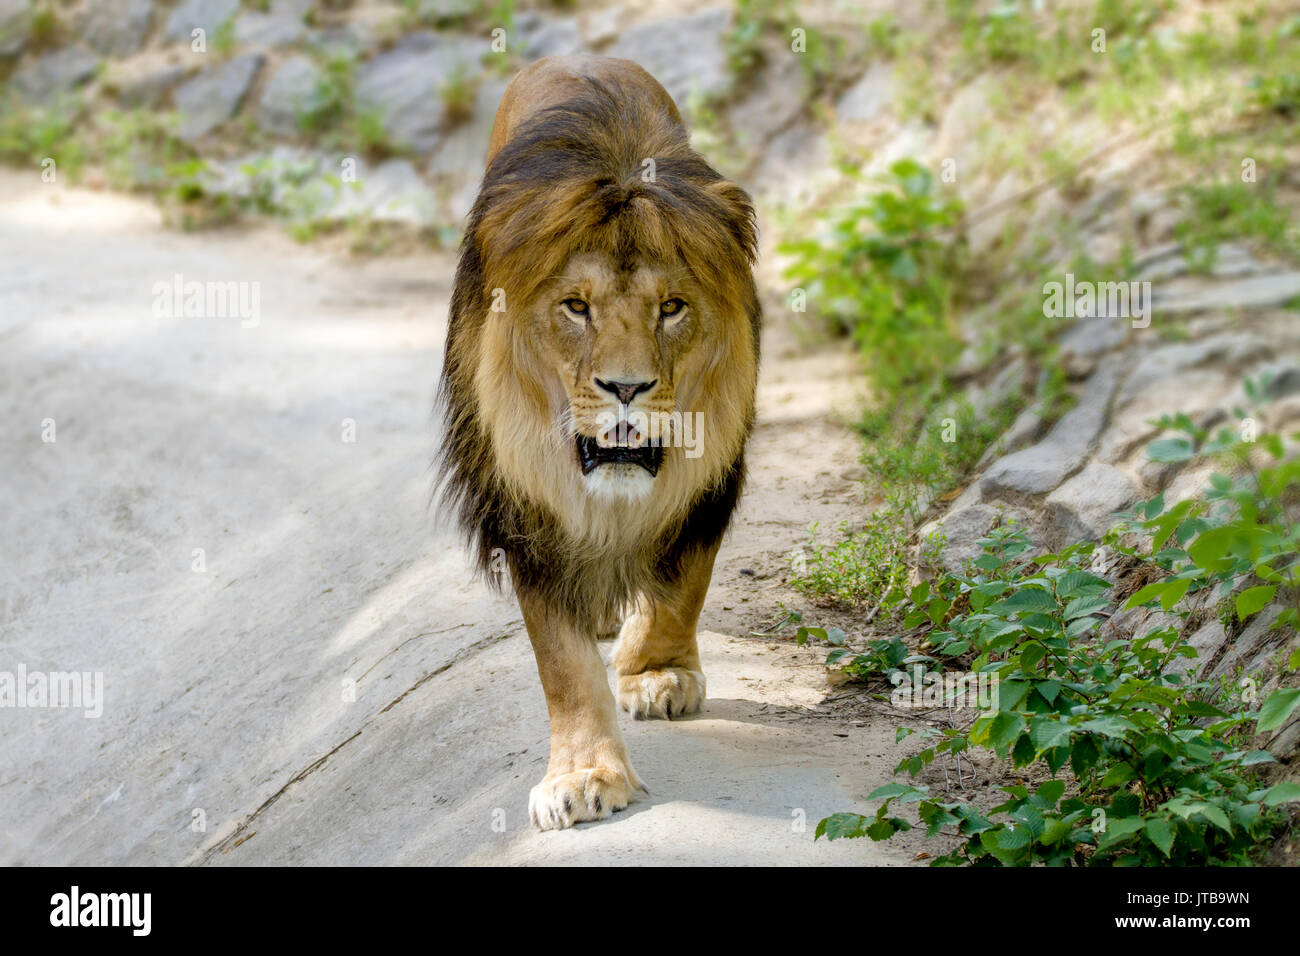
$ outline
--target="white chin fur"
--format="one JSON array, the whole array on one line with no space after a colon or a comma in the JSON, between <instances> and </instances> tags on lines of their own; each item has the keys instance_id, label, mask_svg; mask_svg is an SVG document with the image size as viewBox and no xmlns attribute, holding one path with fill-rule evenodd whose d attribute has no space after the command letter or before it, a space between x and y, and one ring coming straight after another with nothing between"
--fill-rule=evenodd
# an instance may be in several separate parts
<instances>
[{"instance_id":1,"label":"white chin fur","mask_svg":"<svg viewBox=\"0 0 1300 956\"><path fill-rule=\"evenodd\" d=\"M582 477L588 494L597 498L609 500L639 501L649 496L656 478L638 465L626 464L604 464Z\"/></svg>"}]
</instances>

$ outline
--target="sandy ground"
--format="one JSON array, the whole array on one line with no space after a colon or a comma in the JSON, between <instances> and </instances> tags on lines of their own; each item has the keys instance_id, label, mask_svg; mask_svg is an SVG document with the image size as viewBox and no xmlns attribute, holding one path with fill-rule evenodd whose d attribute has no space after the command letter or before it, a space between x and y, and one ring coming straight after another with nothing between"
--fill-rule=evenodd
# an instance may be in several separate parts
<instances>
[{"instance_id":1,"label":"sandy ground","mask_svg":"<svg viewBox=\"0 0 1300 956\"><path fill-rule=\"evenodd\" d=\"M346 262L265 231L191 235L166 231L149 203L43 184L33 175L1 173L0 198L0 670L102 672L103 716L59 708L0 710L0 864L910 863L914 843L813 842L815 821L835 810L859 808L895 764L894 720L850 720L829 707L821 652L750 634L794 597L782 583L789 553L815 521L825 529L861 513L854 438L832 413L854 407L852 359L841 352L798 352L778 315L768 336L750 490L719 560L701 634L710 698L702 715L676 723L623 721L635 764L653 793L607 822L541 835L527 824L526 796L546 765L545 705L516 607L472 580L455 535L429 504L430 462L440 437L432 409L453 262L447 255ZM176 318L154 315L154 283L183 280L260 283L260 322L245 329L237 318Z\"/></svg>"}]
</instances>

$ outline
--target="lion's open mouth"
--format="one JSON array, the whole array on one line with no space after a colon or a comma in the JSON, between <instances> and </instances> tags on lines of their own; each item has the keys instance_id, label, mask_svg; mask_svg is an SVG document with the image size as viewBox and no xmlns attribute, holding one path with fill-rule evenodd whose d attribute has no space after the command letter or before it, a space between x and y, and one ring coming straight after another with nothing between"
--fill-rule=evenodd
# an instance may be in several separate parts
<instances>
[{"instance_id":1,"label":"lion's open mouth","mask_svg":"<svg viewBox=\"0 0 1300 956\"><path fill-rule=\"evenodd\" d=\"M600 465L607 464L635 464L640 466L652 475L656 475L662 461L663 451L661 445L647 444L636 447L624 445L604 446L594 437L577 434L575 439L579 463L583 474L587 475Z\"/></svg>"}]
</instances>

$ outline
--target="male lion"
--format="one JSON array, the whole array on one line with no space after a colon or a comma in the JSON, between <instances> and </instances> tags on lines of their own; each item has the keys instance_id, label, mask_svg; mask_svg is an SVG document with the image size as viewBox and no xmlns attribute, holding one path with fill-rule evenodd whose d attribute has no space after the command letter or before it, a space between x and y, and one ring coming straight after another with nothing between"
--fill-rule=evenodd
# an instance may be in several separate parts
<instances>
[{"instance_id":1,"label":"male lion","mask_svg":"<svg viewBox=\"0 0 1300 956\"><path fill-rule=\"evenodd\" d=\"M751 200L692 150L679 112L664 88L639 66L622 59L578 56L542 59L526 68L508 85L495 118L484 180L469 219L455 280L441 389L448 432L442 467L446 493L485 571L508 567L537 662L550 716L551 746L547 775L530 793L530 816L541 829L563 828L623 809L642 784L629 760L596 638L622 625L612 656L620 704L637 718L677 716L698 711L706 693L695 633L717 549L742 489L744 446L753 423L761 315L752 275L757 230Z\"/></svg>"}]
</instances>

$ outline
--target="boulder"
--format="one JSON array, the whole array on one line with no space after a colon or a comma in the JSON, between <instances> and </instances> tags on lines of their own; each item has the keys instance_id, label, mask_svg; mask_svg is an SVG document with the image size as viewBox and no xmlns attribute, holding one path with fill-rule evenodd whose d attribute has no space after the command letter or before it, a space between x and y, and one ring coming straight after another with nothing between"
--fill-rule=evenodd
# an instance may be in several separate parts
<instances>
[{"instance_id":1,"label":"boulder","mask_svg":"<svg viewBox=\"0 0 1300 956\"><path fill-rule=\"evenodd\" d=\"M1239 665L1244 675L1254 675L1266 661L1269 653L1284 642L1290 635L1289 631L1272 629L1273 622L1281 611L1279 604L1264 609L1249 620L1242 631L1227 644L1226 652L1211 672L1211 677L1234 676Z\"/></svg>"},{"instance_id":2,"label":"boulder","mask_svg":"<svg viewBox=\"0 0 1300 956\"><path fill-rule=\"evenodd\" d=\"M1154 317L1184 314L1212 310L1267 308L1281 306L1300 295L1300 271L1286 271L1262 275L1247 275L1227 281L1208 282L1200 280L1170 283L1154 289L1152 308Z\"/></svg>"},{"instance_id":3,"label":"boulder","mask_svg":"<svg viewBox=\"0 0 1300 956\"><path fill-rule=\"evenodd\" d=\"M871 66L835 103L835 116L840 123L868 123L878 118L892 101L893 68L887 63L879 62Z\"/></svg>"},{"instance_id":4,"label":"boulder","mask_svg":"<svg viewBox=\"0 0 1300 956\"><path fill-rule=\"evenodd\" d=\"M966 507L956 508L941 518L924 525L918 533L921 550L925 550L926 544L933 534L942 534L944 544L938 556L941 569L950 574L958 574L964 571L967 565L983 553L979 540L987 536L990 530L1012 521L1023 524L1025 518L1020 512L985 504L974 504Z\"/></svg>"},{"instance_id":5,"label":"boulder","mask_svg":"<svg viewBox=\"0 0 1300 956\"><path fill-rule=\"evenodd\" d=\"M1059 420L1040 443L997 460L980 479L980 488L985 501L1000 498L1016 501L1048 494L1082 467L1107 420L1111 402L1121 374L1121 362L1105 364L1088 380L1077 405Z\"/></svg>"},{"instance_id":6,"label":"boulder","mask_svg":"<svg viewBox=\"0 0 1300 956\"><path fill-rule=\"evenodd\" d=\"M477 75L476 57L485 48L479 42L456 36L423 32L409 36L392 49L375 57L362 68L358 77L356 91L359 108L364 111L374 111L395 146L423 155L431 152L442 137L444 117L443 88L459 76Z\"/></svg>"},{"instance_id":7,"label":"boulder","mask_svg":"<svg viewBox=\"0 0 1300 956\"><path fill-rule=\"evenodd\" d=\"M97 56L77 46L70 46L47 53L15 72L11 80L12 89L24 100L31 103L46 103L72 91L92 78L98 68L100 60Z\"/></svg>"},{"instance_id":8,"label":"boulder","mask_svg":"<svg viewBox=\"0 0 1300 956\"><path fill-rule=\"evenodd\" d=\"M321 107L323 100L320 85L322 77L320 69L306 56L296 55L286 60L270 77L262 92L258 113L259 125L276 135L292 135L298 131L301 116Z\"/></svg>"},{"instance_id":9,"label":"boulder","mask_svg":"<svg viewBox=\"0 0 1300 956\"><path fill-rule=\"evenodd\" d=\"M527 60L533 60L548 56L560 56L573 54L584 51L583 37L576 18L568 17L555 19L541 19L536 27L521 35L520 42L522 55Z\"/></svg>"},{"instance_id":10,"label":"boulder","mask_svg":"<svg viewBox=\"0 0 1300 956\"><path fill-rule=\"evenodd\" d=\"M239 11L239 0L182 0L167 19L163 33L167 40L191 42L193 30L202 28L205 32L208 49L211 50L214 36L221 27L235 18Z\"/></svg>"},{"instance_id":11,"label":"boulder","mask_svg":"<svg viewBox=\"0 0 1300 956\"><path fill-rule=\"evenodd\" d=\"M174 102L182 116L177 136L186 141L193 141L201 138L235 115L241 105L264 62L262 54L244 54L219 65L205 70L178 88L174 94Z\"/></svg>"},{"instance_id":12,"label":"boulder","mask_svg":"<svg viewBox=\"0 0 1300 956\"><path fill-rule=\"evenodd\" d=\"M31 6L28 0L0 0L0 61L12 59L20 55L24 49L30 37L30 18Z\"/></svg>"},{"instance_id":13,"label":"boulder","mask_svg":"<svg viewBox=\"0 0 1300 956\"><path fill-rule=\"evenodd\" d=\"M154 7L152 0L98 0L88 6L80 21L80 32L87 45L97 52L106 56L122 57L136 52L144 45L153 23Z\"/></svg>"},{"instance_id":14,"label":"boulder","mask_svg":"<svg viewBox=\"0 0 1300 956\"><path fill-rule=\"evenodd\" d=\"M187 74L187 68L181 65L165 64L156 64L141 68L131 69L129 73L123 73L114 77L120 101L127 107L157 107L165 102L170 92Z\"/></svg>"},{"instance_id":15,"label":"boulder","mask_svg":"<svg viewBox=\"0 0 1300 956\"><path fill-rule=\"evenodd\" d=\"M436 195L409 161L404 159L391 159L372 168L364 167L359 171L359 189L345 189L329 215L334 218L364 217L373 221L405 224L419 228L426 228L437 224L438 203Z\"/></svg>"},{"instance_id":16,"label":"boulder","mask_svg":"<svg viewBox=\"0 0 1300 956\"><path fill-rule=\"evenodd\" d=\"M1223 622L1215 618L1208 621L1188 638L1188 642L1197 652L1197 658L1176 658L1167 669L1171 672L1190 675L1192 679L1199 677L1207 667L1216 657L1227 642L1227 638Z\"/></svg>"},{"instance_id":17,"label":"boulder","mask_svg":"<svg viewBox=\"0 0 1300 956\"><path fill-rule=\"evenodd\" d=\"M1046 498L1048 524L1046 545L1055 548L1085 540L1098 541L1114 523L1113 514L1131 505L1140 496L1140 489L1125 473L1109 464L1090 463Z\"/></svg>"},{"instance_id":18,"label":"boulder","mask_svg":"<svg viewBox=\"0 0 1300 956\"><path fill-rule=\"evenodd\" d=\"M689 15L645 23L629 30L608 50L608 55L630 59L640 64L663 84L681 110L687 108L692 90L705 97L720 97L730 89L731 77L724 42L732 21L731 11L725 8L713 8Z\"/></svg>"}]
</instances>

